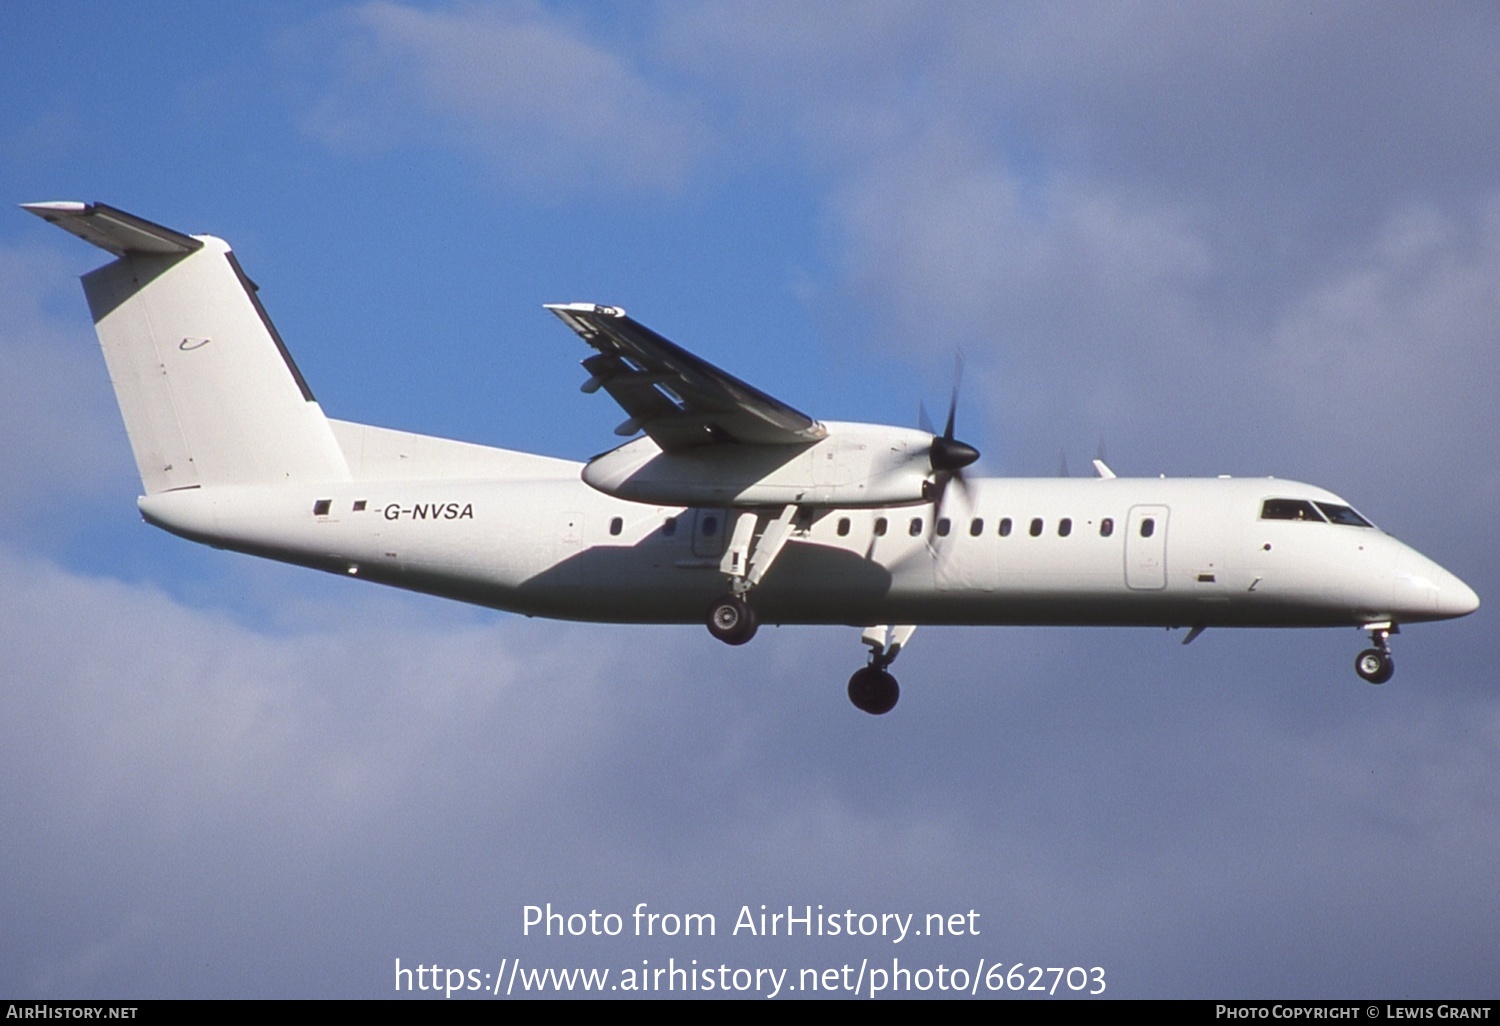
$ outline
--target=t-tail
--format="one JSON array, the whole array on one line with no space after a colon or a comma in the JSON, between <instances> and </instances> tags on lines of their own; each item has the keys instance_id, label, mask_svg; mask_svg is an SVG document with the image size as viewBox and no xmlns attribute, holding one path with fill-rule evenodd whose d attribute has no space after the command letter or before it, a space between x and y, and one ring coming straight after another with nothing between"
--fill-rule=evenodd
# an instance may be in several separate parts
<instances>
[{"instance_id":1,"label":"t-tail","mask_svg":"<svg viewBox=\"0 0 1500 1026\"><path fill-rule=\"evenodd\" d=\"M146 494L204 487L348 480L350 472L332 429L226 242L211 236L188 236L100 203L54 202L26 204L23 208L118 257L81 278Z\"/></svg>"}]
</instances>

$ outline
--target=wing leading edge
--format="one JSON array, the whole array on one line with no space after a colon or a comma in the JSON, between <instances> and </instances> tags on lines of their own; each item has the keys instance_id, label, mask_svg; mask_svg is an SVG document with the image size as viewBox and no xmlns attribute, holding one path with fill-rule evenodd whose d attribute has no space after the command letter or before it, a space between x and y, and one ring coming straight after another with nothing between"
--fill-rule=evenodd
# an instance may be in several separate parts
<instances>
[{"instance_id":1,"label":"wing leading edge","mask_svg":"<svg viewBox=\"0 0 1500 1026\"><path fill-rule=\"evenodd\" d=\"M631 318L620 308L577 303L545 306L598 352L581 362L591 376L581 389L590 393L602 388L628 413L628 419L616 428L616 433L625 437L643 431L664 450L671 451L714 443L769 445L805 445L827 437L824 425L685 350Z\"/></svg>"}]
</instances>

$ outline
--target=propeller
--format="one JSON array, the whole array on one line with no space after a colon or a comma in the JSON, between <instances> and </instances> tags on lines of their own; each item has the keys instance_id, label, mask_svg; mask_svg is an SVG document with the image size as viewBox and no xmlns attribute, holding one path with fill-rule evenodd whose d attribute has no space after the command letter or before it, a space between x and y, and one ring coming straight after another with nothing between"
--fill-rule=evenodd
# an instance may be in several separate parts
<instances>
[{"instance_id":1,"label":"propeller","mask_svg":"<svg viewBox=\"0 0 1500 1026\"><path fill-rule=\"evenodd\" d=\"M961 354L955 354L955 373L948 412L943 433L938 436L932 426L924 405L919 402L919 425L922 430L934 436L929 452L929 462L933 472L933 479L924 486L924 496L934 503L934 522L941 515L942 503L949 484L955 481L966 496L969 490L962 470L975 462L981 454L974 447L955 438L956 411L962 375L963 363Z\"/></svg>"}]
</instances>

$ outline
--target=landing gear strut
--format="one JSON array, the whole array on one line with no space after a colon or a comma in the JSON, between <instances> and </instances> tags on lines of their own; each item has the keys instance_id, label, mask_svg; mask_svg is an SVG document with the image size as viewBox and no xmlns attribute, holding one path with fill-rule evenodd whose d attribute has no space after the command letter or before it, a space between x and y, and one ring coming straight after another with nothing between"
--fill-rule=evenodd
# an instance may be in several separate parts
<instances>
[{"instance_id":1,"label":"landing gear strut","mask_svg":"<svg viewBox=\"0 0 1500 1026\"><path fill-rule=\"evenodd\" d=\"M758 618L746 599L749 592L758 584L785 546L796 526L800 507L787 505L761 529L759 515L753 511L743 511L737 516L731 538L720 564L720 569L729 579L730 593L712 604L707 617L707 628L715 638L730 645L742 645L752 639L758 629Z\"/></svg>"},{"instance_id":2,"label":"landing gear strut","mask_svg":"<svg viewBox=\"0 0 1500 1026\"><path fill-rule=\"evenodd\" d=\"M1394 674L1395 668L1388 641L1389 635L1399 630L1393 623L1370 624L1367 628L1374 646L1359 653L1355 661L1355 668L1358 675L1369 683L1377 685L1387 682Z\"/></svg>"},{"instance_id":3,"label":"landing gear strut","mask_svg":"<svg viewBox=\"0 0 1500 1026\"><path fill-rule=\"evenodd\" d=\"M862 641L872 649L868 664L853 674L848 682L848 697L857 709L874 715L881 715L891 710L899 702L899 682L886 670L915 631L915 626L903 625L888 627L883 625L867 628L862 635Z\"/></svg>"}]
</instances>

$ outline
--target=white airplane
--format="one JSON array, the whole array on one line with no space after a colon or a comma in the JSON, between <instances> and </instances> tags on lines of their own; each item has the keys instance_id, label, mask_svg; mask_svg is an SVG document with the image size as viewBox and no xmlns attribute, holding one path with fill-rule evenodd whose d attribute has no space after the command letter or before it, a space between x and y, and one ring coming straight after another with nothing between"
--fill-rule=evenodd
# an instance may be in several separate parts
<instances>
[{"instance_id":1,"label":"white airplane","mask_svg":"<svg viewBox=\"0 0 1500 1026\"><path fill-rule=\"evenodd\" d=\"M1279 479L1123 479L1097 460L1093 479L967 479L978 452L955 438L952 405L943 431L816 421L662 338L615 307L573 303L547 307L596 351L585 359L585 392L606 391L628 415L615 434L634 438L584 464L326 418L226 242L209 235L189 236L99 203L49 202L23 207L118 258L82 279L145 491L137 503L145 520L188 540L531 616L629 623L705 623L714 636L734 646L751 640L759 623L861 626L870 657L848 682L849 698L864 712L885 713L900 696L889 666L920 624L1188 627L1184 645L1210 627L1358 627L1372 639L1355 661L1359 676L1379 685L1394 673L1388 639L1405 623L1461 617L1478 608L1477 594L1450 572L1375 527L1340 497L1314 486Z\"/></svg>"}]
</instances>

